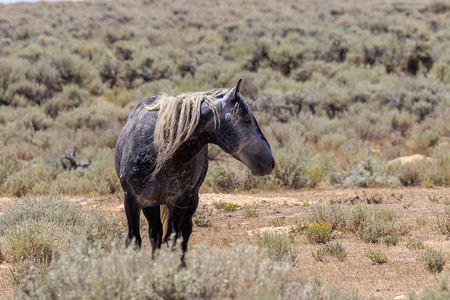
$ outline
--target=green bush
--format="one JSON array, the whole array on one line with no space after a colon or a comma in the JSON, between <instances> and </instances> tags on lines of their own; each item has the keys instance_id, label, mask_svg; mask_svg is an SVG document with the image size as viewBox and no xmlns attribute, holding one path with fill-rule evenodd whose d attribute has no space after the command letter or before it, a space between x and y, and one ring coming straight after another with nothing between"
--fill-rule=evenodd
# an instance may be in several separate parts
<instances>
[{"instance_id":1,"label":"green bush","mask_svg":"<svg viewBox=\"0 0 450 300\"><path fill-rule=\"evenodd\" d=\"M376 264L382 264L387 262L388 261L388 257L385 254L378 250L374 250L370 249L367 251L366 252L366 256L372 261Z\"/></svg>"},{"instance_id":2,"label":"green bush","mask_svg":"<svg viewBox=\"0 0 450 300\"><path fill-rule=\"evenodd\" d=\"M404 235L411 229L406 224L397 220L397 217L394 211L390 209L382 209L365 206L360 205L362 204L357 204L347 213L346 222L346 229L354 233L364 241L370 243L377 243L383 237L394 235Z\"/></svg>"},{"instance_id":3,"label":"green bush","mask_svg":"<svg viewBox=\"0 0 450 300\"><path fill-rule=\"evenodd\" d=\"M341 229L345 229L346 219L346 213L343 207L339 205L329 205L331 206L317 204L317 205L312 206L310 215L309 219L311 223L316 222L316 223L325 222L331 224L332 230Z\"/></svg>"},{"instance_id":4,"label":"green bush","mask_svg":"<svg viewBox=\"0 0 450 300\"><path fill-rule=\"evenodd\" d=\"M450 183L450 155L445 152L441 153L439 152L434 155L434 160L430 163L424 165L423 170L424 174L423 178L427 178L436 185L443 186L448 186Z\"/></svg>"},{"instance_id":5,"label":"green bush","mask_svg":"<svg viewBox=\"0 0 450 300\"><path fill-rule=\"evenodd\" d=\"M4 184L5 190L8 194L19 197L35 192L45 192L46 190L41 188L48 186L48 183L52 181L54 177L54 170L50 167L44 165L40 163L36 163L30 165L26 167L22 170L13 174L7 178Z\"/></svg>"},{"instance_id":6,"label":"green bush","mask_svg":"<svg viewBox=\"0 0 450 300\"><path fill-rule=\"evenodd\" d=\"M383 238L383 243L388 247L392 245L393 246L397 245L398 241L399 241L399 237L397 235L393 234L394 235L389 235Z\"/></svg>"},{"instance_id":7,"label":"green bush","mask_svg":"<svg viewBox=\"0 0 450 300\"><path fill-rule=\"evenodd\" d=\"M428 154L429 152L429 148L430 148L436 145L439 141L439 136L434 131L430 130L425 130L425 131L417 135L414 140L414 147L417 152L424 154Z\"/></svg>"},{"instance_id":8,"label":"green bush","mask_svg":"<svg viewBox=\"0 0 450 300\"><path fill-rule=\"evenodd\" d=\"M104 195L105 194L120 194L122 190L119 179L116 174L114 166L114 154L113 150L109 149L104 149L98 154L97 158L93 164L91 170L85 175L88 180L92 190Z\"/></svg>"},{"instance_id":9,"label":"green bush","mask_svg":"<svg viewBox=\"0 0 450 300\"><path fill-rule=\"evenodd\" d=\"M273 171L272 175L270 175L269 180L274 181L277 186L284 188L297 189L305 187L308 183L308 179L305 173L305 169L299 157L297 157L293 154L287 154L283 156L277 158L277 165Z\"/></svg>"},{"instance_id":10,"label":"green bush","mask_svg":"<svg viewBox=\"0 0 450 300\"><path fill-rule=\"evenodd\" d=\"M212 168L209 172L206 182L207 183L212 187L214 191L221 192L230 192L236 189L236 181L234 172L227 171L226 169L220 167L218 168Z\"/></svg>"},{"instance_id":11,"label":"green bush","mask_svg":"<svg viewBox=\"0 0 450 300\"><path fill-rule=\"evenodd\" d=\"M115 49L116 55L119 59L126 60L130 60L133 58L133 54L134 50L130 45L129 43L123 40L121 40L114 43L114 47Z\"/></svg>"},{"instance_id":12,"label":"green bush","mask_svg":"<svg viewBox=\"0 0 450 300\"><path fill-rule=\"evenodd\" d=\"M68 84L72 83L81 86L85 86L92 78L91 72L91 68L88 63L83 60L77 56L65 53L57 55L53 57L53 64L58 72L63 84Z\"/></svg>"},{"instance_id":13,"label":"green bush","mask_svg":"<svg viewBox=\"0 0 450 300\"><path fill-rule=\"evenodd\" d=\"M41 85L37 83L24 80L14 83L10 85L9 90L13 95L17 95L22 96L28 100L31 103L40 105L44 103L47 98L46 90L45 86Z\"/></svg>"},{"instance_id":14,"label":"green bush","mask_svg":"<svg viewBox=\"0 0 450 300\"><path fill-rule=\"evenodd\" d=\"M295 252L295 248L292 245L290 238L286 235L274 232L265 231L264 233L258 234L256 242L259 247L266 248L270 257L273 257L277 259L293 262L295 262L297 255Z\"/></svg>"},{"instance_id":15,"label":"green bush","mask_svg":"<svg viewBox=\"0 0 450 300\"><path fill-rule=\"evenodd\" d=\"M347 255L347 251L345 249L342 245L342 244L336 241L330 241L325 244L328 254L337 258L341 261L343 261Z\"/></svg>"},{"instance_id":16,"label":"green bush","mask_svg":"<svg viewBox=\"0 0 450 300\"><path fill-rule=\"evenodd\" d=\"M318 244L323 244L329 242L332 238L332 226L329 222L322 221L318 223L315 222L309 225L304 231L308 241L311 243Z\"/></svg>"},{"instance_id":17,"label":"green bush","mask_svg":"<svg viewBox=\"0 0 450 300\"><path fill-rule=\"evenodd\" d=\"M441 218L438 214L436 215L437 221L437 226L440 232L448 237L450 237L450 208L445 208L445 210Z\"/></svg>"},{"instance_id":18,"label":"green bush","mask_svg":"<svg viewBox=\"0 0 450 300\"><path fill-rule=\"evenodd\" d=\"M422 241L409 237L408 236L408 240L406 244L406 247L411 250L416 251L420 251L426 248Z\"/></svg>"},{"instance_id":19,"label":"green bush","mask_svg":"<svg viewBox=\"0 0 450 300\"><path fill-rule=\"evenodd\" d=\"M325 177L325 171L323 167L322 166L318 166L310 169L306 169L305 172L308 179L308 185L310 188L314 188L315 187L321 182L322 182Z\"/></svg>"},{"instance_id":20,"label":"green bush","mask_svg":"<svg viewBox=\"0 0 450 300\"><path fill-rule=\"evenodd\" d=\"M222 201L218 201L220 202L214 202L214 206L219 210L223 210L227 212L232 212L236 210L239 206L239 205L233 203L229 203Z\"/></svg>"},{"instance_id":21,"label":"green bush","mask_svg":"<svg viewBox=\"0 0 450 300\"><path fill-rule=\"evenodd\" d=\"M21 167L17 158L17 157L13 156L5 155L6 156L0 155L0 188L9 176L14 173L20 170Z\"/></svg>"},{"instance_id":22,"label":"green bush","mask_svg":"<svg viewBox=\"0 0 450 300\"><path fill-rule=\"evenodd\" d=\"M202 227L210 227L213 225L212 220L207 217L204 212L200 211L196 211L192 219L193 223L197 226Z\"/></svg>"},{"instance_id":23,"label":"green bush","mask_svg":"<svg viewBox=\"0 0 450 300\"><path fill-rule=\"evenodd\" d=\"M440 273L443 269L445 265L446 262L444 258L443 253L442 251L438 251L430 248L426 250L421 254L420 259L424 265L427 270L433 273Z\"/></svg>"},{"instance_id":24,"label":"green bush","mask_svg":"<svg viewBox=\"0 0 450 300\"><path fill-rule=\"evenodd\" d=\"M254 217L258 217L258 208L254 206L252 207L246 206L245 209L245 217L250 218Z\"/></svg>"}]
</instances>

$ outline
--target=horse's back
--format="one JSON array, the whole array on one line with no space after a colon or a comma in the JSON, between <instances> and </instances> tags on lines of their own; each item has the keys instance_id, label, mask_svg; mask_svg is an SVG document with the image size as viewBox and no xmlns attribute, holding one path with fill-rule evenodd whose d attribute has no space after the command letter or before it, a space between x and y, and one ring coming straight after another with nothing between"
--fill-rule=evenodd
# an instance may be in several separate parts
<instances>
[{"instance_id":1,"label":"horse's back","mask_svg":"<svg viewBox=\"0 0 450 300\"><path fill-rule=\"evenodd\" d=\"M153 146L153 133L157 117L157 111L149 111L144 107L154 105L159 96L154 96L141 102L133 108L128 117L125 125L117 139L115 153L115 166L116 172L121 181L126 180L127 174L131 174L130 169L138 170L139 157L145 155L147 158L154 155Z\"/></svg>"}]
</instances>

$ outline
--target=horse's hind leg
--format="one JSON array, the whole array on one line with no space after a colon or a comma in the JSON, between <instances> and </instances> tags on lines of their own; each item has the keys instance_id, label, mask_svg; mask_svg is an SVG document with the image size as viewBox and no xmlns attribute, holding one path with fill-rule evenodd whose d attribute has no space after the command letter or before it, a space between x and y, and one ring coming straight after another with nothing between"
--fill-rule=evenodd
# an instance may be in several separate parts
<instances>
[{"instance_id":1,"label":"horse's hind leg","mask_svg":"<svg viewBox=\"0 0 450 300\"><path fill-rule=\"evenodd\" d=\"M156 249L160 248L162 241L163 227L160 218L160 206L158 205L156 206L143 208L143 212L148 222L149 226L149 237L152 247L152 256L155 253Z\"/></svg>"},{"instance_id":2,"label":"horse's hind leg","mask_svg":"<svg viewBox=\"0 0 450 300\"><path fill-rule=\"evenodd\" d=\"M141 241L142 241L139 230L140 216L140 207L139 207L135 197L132 193L125 191L124 194L124 206L126 214L128 225L128 234L126 240L126 248L132 243L133 239L135 244L139 249L141 246Z\"/></svg>"}]
</instances>

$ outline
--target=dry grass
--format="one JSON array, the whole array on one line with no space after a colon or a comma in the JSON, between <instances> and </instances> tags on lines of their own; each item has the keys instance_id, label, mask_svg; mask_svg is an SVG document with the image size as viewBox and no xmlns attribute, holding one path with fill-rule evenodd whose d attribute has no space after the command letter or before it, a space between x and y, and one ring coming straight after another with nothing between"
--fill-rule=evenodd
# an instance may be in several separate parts
<instances>
[{"instance_id":1,"label":"dry grass","mask_svg":"<svg viewBox=\"0 0 450 300\"><path fill-rule=\"evenodd\" d=\"M213 227L199 227L195 226L190 245L190 250L194 251L195 244L206 243L228 251L233 243L254 244L258 233L271 229L288 237L294 243L290 245L296 256L294 267L296 273L311 283L317 275L326 287L335 284L345 291L358 290L361 295L367 297L372 295L377 298L388 299L410 292L421 294L426 290L434 287L435 279L419 259L423 249L414 250L406 247L411 239L422 240L425 246L444 252L444 259L449 260L450 242L436 228L435 211L443 213L447 205L443 203L430 203L427 197L428 189L418 188L405 188L401 189L330 190L278 193L224 195L220 194L201 194L200 209L213 221ZM381 195L385 200L380 204L370 204L375 207L394 210L400 221L411 225L411 230L408 235L400 238L397 244L386 247L383 243L367 244L352 233L338 230L334 240L344 248L347 254L343 260L327 255L323 262L317 262L311 254L318 246L307 244L306 235L298 230L298 224L306 223L298 220L308 220L314 206L305 207L302 203L307 198L310 203L328 206L331 200L345 203L346 199L352 198L356 195L365 196ZM113 198L79 198L72 200L84 210L102 209L107 216L117 218L125 225L125 215L119 201ZM215 209L214 202L220 201L237 204L243 207L250 205L258 207L258 217L247 218L244 208L231 212ZM380 251L389 257L388 262L381 265L375 265L365 256L368 249ZM284 225L280 227L268 227L267 219L284 217ZM430 220L426 225L418 225L416 221L417 214ZM442 197L449 193L449 189L442 189L433 190L437 197ZM144 253L150 253L148 238L143 238ZM441 273L447 275L450 271L448 262ZM404 203L413 203L413 209L403 209ZM146 235L146 223L142 222L141 232ZM342 206L347 210L354 206L348 202ZM390 195L403 195L400 201ZM4 277L8 274L0 272Z\"/></svg>"}]
</instances>

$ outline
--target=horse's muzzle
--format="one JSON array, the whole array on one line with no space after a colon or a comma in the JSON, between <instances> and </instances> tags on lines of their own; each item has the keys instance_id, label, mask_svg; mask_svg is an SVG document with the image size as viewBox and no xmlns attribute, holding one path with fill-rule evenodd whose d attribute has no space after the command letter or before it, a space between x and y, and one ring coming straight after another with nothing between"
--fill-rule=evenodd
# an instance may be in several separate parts
<instances>
[{"instance_id":1,"label":"horse's muzzle","mask_svg":"<svg viewBox=\"0 0 450 300\"><path fill-rule=\"evenodd\" d=\"M271 174L275 166L275 161L273 157L269 158L271 159L263 160L258 160L257 165L255 168L251 169L252 174L256 176L265 176Z\"/></svg>"}]
</instances>

